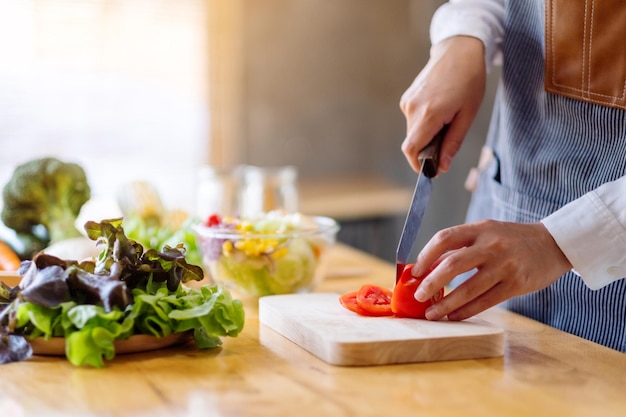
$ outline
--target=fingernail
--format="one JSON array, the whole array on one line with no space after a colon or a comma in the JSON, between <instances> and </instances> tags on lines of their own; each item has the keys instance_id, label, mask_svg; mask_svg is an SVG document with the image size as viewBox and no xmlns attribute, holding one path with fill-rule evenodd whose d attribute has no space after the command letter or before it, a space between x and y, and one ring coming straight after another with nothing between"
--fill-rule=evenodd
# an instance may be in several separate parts
<instances>
[{"instance_id":1,"label":"fingernail","mask_svg":"<svg viewBox=\"0 0 626 417\"><path fill-rule=\"evenodd\" d=\"M436 320L440 317L438 317L437 308L434 306L430 306L425 312L425 316L427 320Z\"/></svg>"},{"instance_id":2,"label":"fingernail","mask_svg":"<svg viewBox=\"0 0 626 417\"><path fill-rule=\"evenodd\" d=\"M444 155L442 158L440 165L440 168L442 172L447 172L449 169L451 164L452 158L448 155Z\"/></svg>"},{"instance_id":3,"label":"fingernail","mask_svg":"<svg viewBox=\"0 0 626 417\"><path fill-rule=\"evenodd\" d=\"M424 302L428 299L424 290L420 288L418 288L415 293L414 296L414 297L417 301Z\"/></svg>"}]
</instances>

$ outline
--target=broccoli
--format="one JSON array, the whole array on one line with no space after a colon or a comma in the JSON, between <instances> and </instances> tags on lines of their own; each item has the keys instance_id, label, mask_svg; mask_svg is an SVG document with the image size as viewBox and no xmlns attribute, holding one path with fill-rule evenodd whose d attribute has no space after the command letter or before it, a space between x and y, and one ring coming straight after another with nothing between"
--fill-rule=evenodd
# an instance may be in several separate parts
<instances>
[{"instance_id":1,"label":"broccoli","mask_svg":"<svg viewBox=\"0 0 626 417\"><path fill-rule=\"evenodd\" d=\"M51 157L47 157L26 162L15 169L11 178L3 190L3 205L1 215L2 222L8 227L12 229L19 235L43 240L48 244L57 242L68 238L82 236L75 226L76 219L82 207L91 198L91 190L84 171L81 166L74 163L67 163Z\"/></svg>"}]
</instances>

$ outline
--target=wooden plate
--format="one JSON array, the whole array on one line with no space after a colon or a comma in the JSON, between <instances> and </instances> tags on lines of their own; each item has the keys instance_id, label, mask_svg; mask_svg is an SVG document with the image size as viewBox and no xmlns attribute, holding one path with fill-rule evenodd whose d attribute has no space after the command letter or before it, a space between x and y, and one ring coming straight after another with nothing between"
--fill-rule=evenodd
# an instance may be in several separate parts
<instances>
[{"instance_id":1,"label":"wooden plate","mask_svg":"<svg viewBox=\"0 0 626 417\"><path fill-rule=\"evenodd\" d=\"M193 338L193 332L185 332L183 333L175 333L162 338L148 335L134 335L127 339L118 341L114 344L116 354L123 354L143 352L161 349L187 342ZM31 345L35 355L58 356L65 356L65 338L59 337L54 337L47 340L41 338L27 339Z\"/></svg>"},{"instance_id":2,"label":"wooden plate","mask_svg":"<svg viewBox=\"0 0 626 417\"><path fill-rule=\"evenodd\" d=\"M166 337L160 338L148 335L135 335L125 340L116 341L114 345L116 354L122 354L143 352L161 349L187 342L193 338L193 332L186 332L182 333L175 333ZM27 339L31 345L35 355L58 356L65 356L65 338L59 337L55 337L47 340L40 338L32 339ZM19 284L21 278L16 271L0 271L0 280L6 284L13 287Z\"/></svg>"},{"instance_id":3,"label":"wooden plate","mask_svg":"<svg viewBox=\"0 0 626 417\"><path fill-rule=\"evenodd\" d=\"M18 285L21 280L21 276L19 275L18 275L17 271L0 271L0 281L1 281L8 285L12 287Z\"/></svg>"}]
</instances>

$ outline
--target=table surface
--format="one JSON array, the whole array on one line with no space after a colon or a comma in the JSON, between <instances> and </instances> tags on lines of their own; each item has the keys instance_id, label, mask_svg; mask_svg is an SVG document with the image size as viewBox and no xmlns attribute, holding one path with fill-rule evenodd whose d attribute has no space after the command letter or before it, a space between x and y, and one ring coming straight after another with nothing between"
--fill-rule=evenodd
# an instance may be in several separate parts
<instances>
[{"instance_id":1,"label":"table surface","mask_svg":"<svg viewBox=\"0 0 626 417\"><path fill-rule=\"evenodd\" d=\"M34 357L27 361L0 366L0 416L24 417L73 416L181 416L403 416L407 415L438 416L604 416L626 416L626 355L567 334L499 308L492 309L482 314L483 318L505 329L505 355L497 358L367 367L341 367L329 365L259 323L256 303L247 301L245 330L236 338L225 338L223 347L200 352L191 344L145 353L119 355L103 369L77 368L58 357ZM395 274L395 266L340 244L331 249L327 278L318 291L342 292L354 289L362 283L388 284Z\"/></svg>"}]
</instances>

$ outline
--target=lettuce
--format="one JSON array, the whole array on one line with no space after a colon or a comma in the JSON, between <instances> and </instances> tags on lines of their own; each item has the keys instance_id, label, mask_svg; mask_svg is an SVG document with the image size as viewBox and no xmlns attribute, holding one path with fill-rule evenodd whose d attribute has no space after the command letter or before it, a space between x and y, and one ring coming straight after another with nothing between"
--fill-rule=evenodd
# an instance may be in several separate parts
<instances>
[{"instance_id":1,"label":"lettuce","mask_svg":"<svg viewBox=\"0 0 626 417\"><path fill-rule=\"evenodd\" d=\"M81 305L71 302L52 308L26 302L19 305L16 316L16 327L19 332L30 337L42 337L46 339L55 336L62 336L66 338L66 357L73 365L82 366L103 367L105 359L110 360L115 357L114 341L126 339L134 334L146 334L158 337L165 337L173 333L193 331L196 346L200 349L214 348L222 344L220 337L225 336L236 337L243 328L245 317L243 306L240 300L233 299L228 291L217 285L204 286L198 289L180 286L175 292L170 292L164 282L157 285L149 285L153 293L137 288L133 290L135 302L125 312L115 308L109 311L98 305Z\"/></svg>"},{"instance_id":2,"label":"lettuce","mask_svg":"<svg viewBox=\"0 0 626 417\"><path fill-rule=\"evenodd\" d=\"M125 236L119 219L100 223L88 222L85 228L91 238L107 245L96 262L66 261L41 253L24 265L21 285L3 293L10 303L0 311L0 364L27 359L33 352L21 339L64 337L66 342L66 357L75 366L104 367L105 361L115 358L115 342L139 334L165 337L174 333L193 332L195 343L199 349L213 348L222 344L220 337L238 335L243 328L245 316L242 301L233 299L227 290L216 284L203 286L197 289L183 286L184 281L203 279L201 268L186 261L183 248L166 246L161 252L151 248L144 252L141 245Z\"/></svg>"},{"instance_id":3,"label":"lettuce","mask_svg":"<svg viewBox=\"0 0 626 417\"><path fill-rule=\"evenodd\" d=\"M211 273L222 280L231 282L244 293L253 294L260 296L293 293L313 285L318 260L313 249L307 240L303 238L294 238L284 245L282 250L274 254L263 254L256 256L241 256L237 253L233 256L223 256L211 264Z\"/></svg>"}]
</instances>

